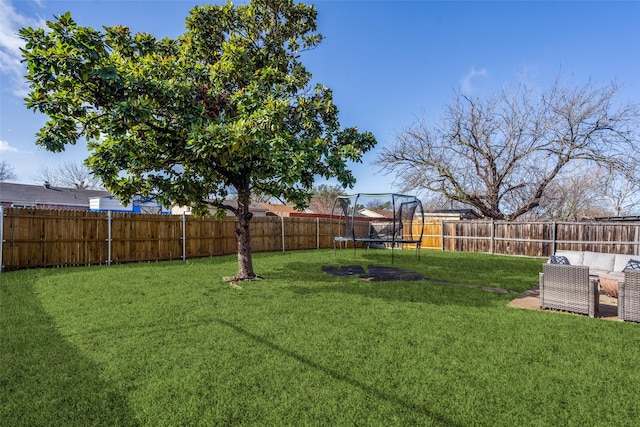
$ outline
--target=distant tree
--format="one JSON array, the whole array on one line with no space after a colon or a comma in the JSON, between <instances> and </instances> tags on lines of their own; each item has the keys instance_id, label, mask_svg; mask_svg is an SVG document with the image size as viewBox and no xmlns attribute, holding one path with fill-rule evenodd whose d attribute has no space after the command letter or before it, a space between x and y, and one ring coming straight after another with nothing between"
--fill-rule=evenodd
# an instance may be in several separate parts
<instances>
[{"instance_id":1,"label":"distant tree","mask_svg":"<svg viewBox=\"0 0 640 427\"><path fill-rule=\"evenodd\" d=\"M634 215L640 205L640 164L636 164L635 167L622 172L611 168L602 168L595 174L596 178L595 181L603 196L608 202L606 207L613 211L614 216Z\"/></svg>"},{"instance_id":2,"label":"distant tree","mask_svg":"<svg viewBox=\"0 0 640 427\"><path fill-rule=\"evenodd\" d=\"M469 208L469 206L453 200L445 198L441 193L428 192L428 194L422 202L423 207L425 212L432 212L436 211L445 210L462 209Z\"/></svg>"},{"instance_id":3,"label":"distant tree","mask_svg":"<svg viewBox=\"0 0 640 427\"><path fill-rule=\"evenodd\" d=\"M314 213L325 214L331 214L335 201L338 196L346 195L344 188L338 185L332 185L322 184L313 188L312 192L312 196L309 207Z\"/></svg>"},{"instance_id":4,"label":"distant tree","mask_svg":"<svg viewBox=\"0 0 640 427\"><path fill-rule=\"evenodd\" d=\"M596 178L579 169L568 175L566 174L551 182L538 207L532 211L537 217L548 219L564 221L577 221L586 218L591 218L601 216L606 216L612 213L605 208L606 201Z\"/></svg>"},{"instance_id":5,"label":"distant tree","mask_svg":"<svg viewBox=\"0 0 640 427\"><path fill-rule=\"evenodd\" d=\"M89 169L81 163L66 162L57 167L47 166L40 166L36 168L36 172L33 178L37 183L48 182L52 185L66 188L89 189L97 189L102 188L100 180L94 177Z\"/></svg>"},{"instance_id":6,"label":"distant tree","mask_svg":"<svg viewBox=\"0 0 640 427\"><path fill-rule=\"evenodd\" d=\"M588 161L595 170L598 164L617 170L626 170L638 161L633 146L637 140L638 108L634 105L614 101L620 87L614 84L598 87L590 82L580 87L562 86L558 80L550 89L540 93L521 87L512 94L504 91L487 100L473 99L458 93L447 109L443 120L432 128L421 122L399 134L395 144L382 150L376 161L382 170L396 173L406 189L435 191L450 199L474 208L488 218L514 220L532 211L541 203L555 179L578 161Z\"/></svg>"},{"instance_id":7,"label":"distant tree","mask_svg":"<svg viewBox=\"0 0 640 427\"><path fill-rule=\"evenodd\" d=\"M76 25L68 12L47 23L49 30L25 28L19 32L25 43L23 54L27 64L31 91L26 106L48 115L50 119L37 135L37 144L57 153L82 137L87 138L90 155L87 165L112 193L126 202L136 195L152 195L163 205L177 204L191 206L195 214L206 214L210 205L223 215L225 210L233 212L237 220L238 266L237 280L254 278L250 232L250 194L267 195L287 200L299 208L307 207L315 177L335 178L342 186L353 186L355 178L347 166L347 161L357 161L377 143L370 132L361 133L355 128L341 128L331 90L322 85L311 86L311 75L299 60L300 51L315 48L322 39L316 32L316 11L314 7L287 0L255 0L234 8L233 4L196 6L186 20L187 32L179 38L158 40L150 34L133 34L123 26L107 27L102 31ZM234 204L225 203L230 189L238 196Z\"/></svg>"},{"instance_id":8,"label":"distant tree","mask_svg":"<svg viewBox=\"0 0 640 427\"><path fill-rule=\"evenodd\" d=\"M379 199L372 199L366 203L366 208L374 209L387 210L391 209L392 205L391 201L387 200L386 201Z\"/></svg>"},{"instance_id":9,"label":"distant tree","mask_svg":"<svg viewBox=\"0 0 640 427\"><path fill-rule=\"evenodd\" d=\"M0 182L12 181L17 179L17 177L14 171L13 167L10 166L8 162L4 161L0 161Z\"/></svg>"}]
</instances>

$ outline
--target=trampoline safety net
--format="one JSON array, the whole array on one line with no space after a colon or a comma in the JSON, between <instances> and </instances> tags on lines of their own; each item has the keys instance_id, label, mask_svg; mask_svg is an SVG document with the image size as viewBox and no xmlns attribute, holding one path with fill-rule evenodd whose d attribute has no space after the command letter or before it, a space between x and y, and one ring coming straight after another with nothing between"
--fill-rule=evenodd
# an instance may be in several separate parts
<instances>
[{"instance_id":1,"label":"trampoline safety net","mask_svg":"<svg viewBox=\"0 0 640 427\"><path fill-rule=\"evenodd\" d=\"M419 257L424 228L424 221L423 208L420 200L413 196L389 193L382 194L360 194L340 196L335 199L331 215L331 227L333 234L334 247L352 242L355 251L356 244L360 243L366 247L377 247L394 249L406 245L415 245Z\"/></svg>"}]
</instances>

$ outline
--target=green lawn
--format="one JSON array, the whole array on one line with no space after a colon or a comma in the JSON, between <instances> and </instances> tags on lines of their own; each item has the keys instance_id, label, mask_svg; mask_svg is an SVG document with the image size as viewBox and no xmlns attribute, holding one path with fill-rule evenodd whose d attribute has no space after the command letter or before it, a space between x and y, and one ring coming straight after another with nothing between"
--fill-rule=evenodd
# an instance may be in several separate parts
<instances>
[{"instance_id":1,"label":"green lawn","mask_svg":"<svg viewBox=\"0 0 640 427\"><path fill-rule=\"evenodd\" d=\"M427 282L366 282L353 277L334 277L320 271L323 265L391 265L388 250L358 251L355 262L352 251L318 251L255 254L255 268L266 280L244 283L236 290L220 279L236 272L235 256L190 261L65 269L32 270L0 273L0 421L6 426L179 426L281 425L302 426L419 426L634 425L640 418L640 325L506 307L514 296L484 291L478 287L451 286ZM475 254L424 252L419 262L412 251L397 252L394 266L411 269L433 279L523 291L536 283L543 260Z\"/></svg>"}]
</instances>

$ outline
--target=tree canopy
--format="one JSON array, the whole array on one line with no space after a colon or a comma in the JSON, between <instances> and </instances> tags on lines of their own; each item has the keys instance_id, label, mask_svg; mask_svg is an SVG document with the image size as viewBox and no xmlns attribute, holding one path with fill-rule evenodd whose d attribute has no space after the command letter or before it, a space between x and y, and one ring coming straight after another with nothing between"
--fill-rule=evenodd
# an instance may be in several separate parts
<instances>
[{"instance_id":1,"label":"tree canopy","mask_svg":"<svg viewBox=\"0 0 640 427\"><path fill-rule=\"evenodd\" d=\"M636 140L638 111L637 106L614 100L620 88L614 84L599 87L590 82L582 86L571 87L558 81L546 91L535 91L523 86L512 92L503 91L488 99L472 98L459 93L447 107L443 119L433 126L420 122L398 134L395 144L382 150L375 162L384 170L396 173L407 189L432 191L448 199L472 207L487 218L514 220L536 209L555 181L576 163L606 166L612 170L631 171L639 159L633 146Z\"/></svg>"},{"instance_id":2,"label":"tree canopy","mask_svg":"<svg viewBox=\"0 0 640 427\"><path fill-rule=\"evenodd\" d=\"M186 33L176 39L158 39L147 33L133 33L124 26L105 27L101 30L80 26L66 13L47 23L49 30L24 28L19 31L26 43L23 51L31 90L26 100L27 107L50 116L37 135L37 144L57 153L82 138L87 139L90 154L86 164L110 192L125 201L139 194L152 196L165 205L175 204L191 206L195 213L204 214L210 207L234 212L237 219L239 279L255 277L251 257L249 223L251 216L249 206L251 193L282 198L300 208L308 205L315 176L334 178L343 186L353 186L355 180L346 163L358 160L377 143L372 134L353 127L341 128L330 88L319 84L311 87L311 75L300 61L300 52L317 47L323 37L316 33L316 9L288 0L255 0L237 7L231 4L195 7L186 19ZM232 205L226 199L230 192L238 197Z\"/></svg>"}]
</instances>

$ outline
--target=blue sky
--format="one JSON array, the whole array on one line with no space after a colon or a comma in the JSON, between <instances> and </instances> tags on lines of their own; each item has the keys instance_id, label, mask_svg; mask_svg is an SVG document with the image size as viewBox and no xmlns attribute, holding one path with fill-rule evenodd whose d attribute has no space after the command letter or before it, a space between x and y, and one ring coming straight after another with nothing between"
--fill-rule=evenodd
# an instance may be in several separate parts
<instances>
[{"instance_id":1,"label":"blue sky","mask_svg":"<svg viewBox=\"0 0 640 427\"><path fill-rule=\"evenodd\" d=\"M640 102L640 1L615 2L477 1L318 1L314 3L318 11L318 30L325 38L318 48L304 54L303 61L315 79L333 90L342 126L355 126L373 132L378 140L378 146L364 157L362 164L351 165L358 181L352 192L388 192L396 189L393 176L381 174L371 163L381 148L392 144L397 133L420 119L432 124L437 121L457 89L470 96L487 97L503 87L523 83L545 89L558 77L583 85L589 79L599 83L617 82L624 85L620 100ZM194 5L214 2L159 0L116 1L112 0L55 1L0 0L0 159L9 162L21 183L35 183L36 168L83 160L88 155L84 146L71 147L61 154L49 153L34 144L35 134L46 118L24 108L23 98L26 92L19 52L20 41L15 34L21 26L38 26L54 15L69 11L79 25L97 27L122 24L137 32L149 32L159 37L176 37L184 32L184 19Z\"/></svg>"}]
</instances>

